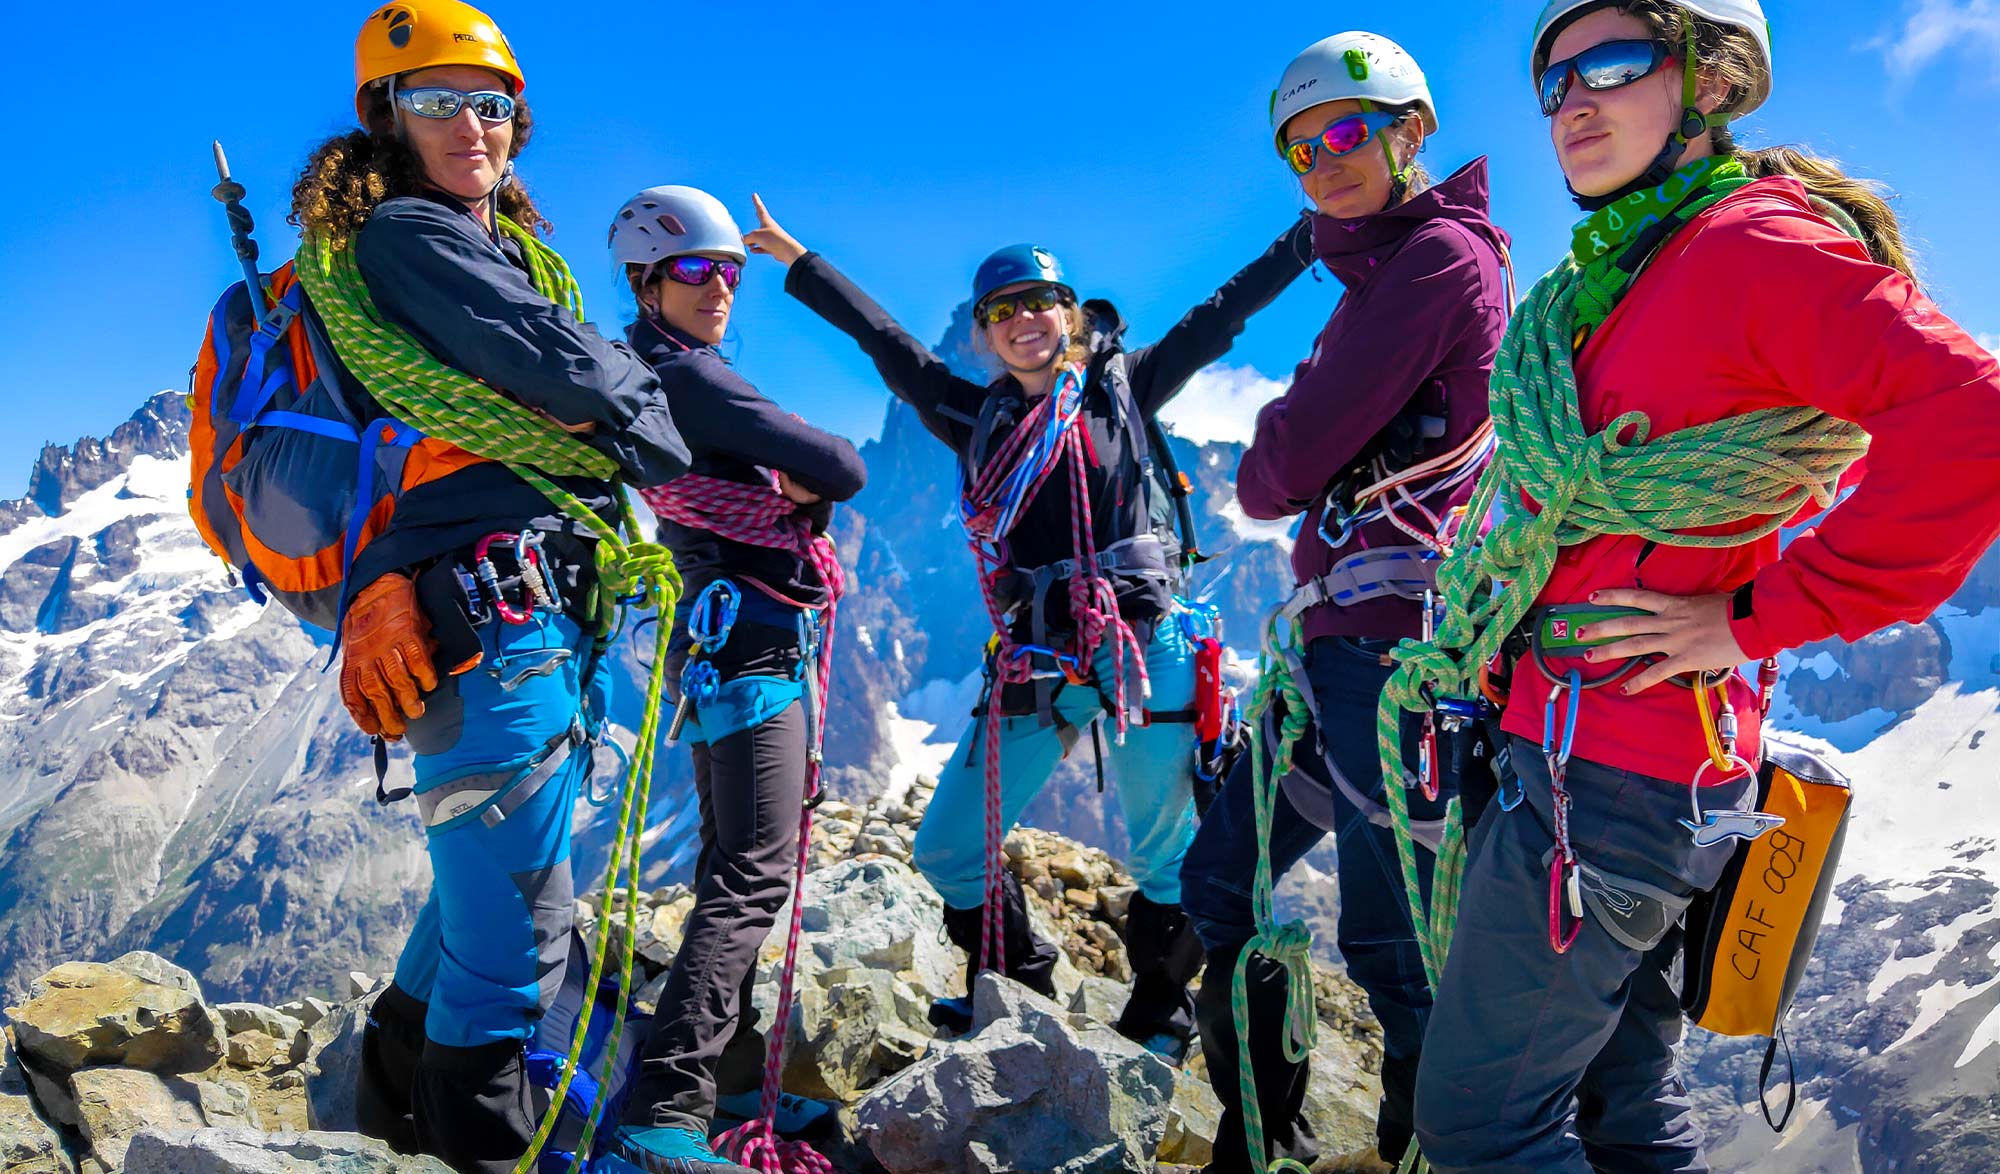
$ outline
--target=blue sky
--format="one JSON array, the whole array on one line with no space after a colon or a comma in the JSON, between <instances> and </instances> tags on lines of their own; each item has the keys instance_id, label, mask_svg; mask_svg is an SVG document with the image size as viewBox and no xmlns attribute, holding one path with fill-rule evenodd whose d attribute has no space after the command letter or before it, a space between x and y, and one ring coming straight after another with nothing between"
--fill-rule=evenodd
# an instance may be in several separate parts
<instances>
[{"instance_id":1,"label":"blue sky","mask_svg":"<svg viewBox=\"0 0 2000 1174\"><path fill-rule=\"evenodd\" d=\"M1524 283L1555 261L1573 218L1525 77L1526 40L1541 0L1442 0L1394 5L1190 4L653 4L496 0L488 6L521 56L539 126L521 166L603 325L628 315L603 247L605 223L630 192L659 183L689 183L713 190L748 224L753 189L801 240L832 258L920 336L935 339L986 251L1023 238L1055 248L1082 290L1117 301L1141 342L1157 335L1283 228L1302 200L1268 143L1266 97L1287 60L1315 38L1362 26L1402 41L1430 73L1444 124L1425 161L1440 176L1481 153L1492 156L1496 221L1513 233ZM226 6L106 2L83 23L63 5L27 5L10 20L0 70L17 95L8 146L12 181L0 189L0 408L0 497L18 495L40 444L106 432L154 390L183 387L208 307L236 273L212 185L208 140L223 138L255 211L268 264L289 255L295 235L282 221L288 185L313 142L351 123L351 42L369 4ZM1741 130L1750 144L1800 141L1894 187L1935 298L1991 346L2000 338L2000 241L1991 215L2000 164L2000 0L1771 0L1779 68L1775 99ZM737 302L738 365L769 396L857 439L876 433L886 395L855 347L783 294L779 269L757 260ZM1248 329L1228 362L1283 380L1332 309L1337 287L1304 279Z\"/></svg>"}]
</instances>

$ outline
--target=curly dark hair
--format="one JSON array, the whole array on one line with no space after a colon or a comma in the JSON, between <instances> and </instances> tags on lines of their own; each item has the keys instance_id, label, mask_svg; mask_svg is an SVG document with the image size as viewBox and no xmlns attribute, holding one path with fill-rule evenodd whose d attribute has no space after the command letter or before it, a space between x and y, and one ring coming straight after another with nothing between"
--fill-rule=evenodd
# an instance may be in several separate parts
<instances>
[{"instance_id":1,"label":"curly dark hair","mask_svg":"<svg viewBox=\"0 0 2000 1174\"><path fill-rule=\"evenodd\" d=\"M293 187L289 224L327 238L336 249L345 245L358 233L378 204L392 197L417 194L427 187L418 156L395 132L387 80L371 84L363 95L364 127L329 138L314 148ZM538 210L518 178L510 175L497 192L499 211L528 230L544 236L553 226ZM533 120L526 100L516 97L510 159L520 156L532 136Z\"/></svg>"}]
</instances>

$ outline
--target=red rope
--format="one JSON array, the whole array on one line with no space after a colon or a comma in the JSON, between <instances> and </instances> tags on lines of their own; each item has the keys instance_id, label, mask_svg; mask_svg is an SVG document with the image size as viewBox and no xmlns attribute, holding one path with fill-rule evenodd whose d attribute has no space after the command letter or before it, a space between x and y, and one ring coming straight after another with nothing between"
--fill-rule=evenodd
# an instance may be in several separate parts
<instances>
[{"instance_id":1,"label":"red rope","mask_svg":"<svg viewBox=\"0 0 2000 1174\"><path fill-rule=\"evenodd\" d=\"M780 602L822 611L816 674L816 696L805 792L807 801L801 808L789 927L776 1010L767 1048L758 1117L718 1138L718 1152L762 1174L835 1174L832 1164L805 1142L779 1142L774 1120L781 1089L784 1046L794 1002L798 950L802 931L802 891L811 840L812 811L820 791L823 741L832 665L832 640L837 604L845 590L845 578L831 539L813 533L809 519L799 516L798 505L777 490L775 475L769 483L755 485L697 475L686 475L666 485L641 490L641 497L658 516L745 544L794 552L809 560L828 591L824 608L811 608L746 575L741 577Z\"/></svg>"},{"instance_id":2,"label":"red rope","mask_svg":"<svg viewBox=\"0 0 2000 1174\"><path fill-rule=\"evenodd\" d=\"M1074 573L1066 583L1075 634L1074 646L1064 654L1074 658L1076 676L1086 675L1107 635L1112 639L1117 736L1121 742L1128 728L1128 670L1133 673L1142 699L1150 690L1142 645L1118 608L1115 586L1098 566L1087 471L1096 465L1096 453L1081 411L1083 373L1073 365L1059 376L1055 388L1029 411L970 482L961 511L978 568L981 594L997 639L992 682L983 723L986 828L985 887L980 958L975 970L1006 969L1003 910L1005 861L1000 779L1001 698L1006 686L1032 681L1035 667L1013 637L999 602L999 586L1010 565L1005 534L994 525L1009 513L1015 521L1060 465L1067 463L1071 488L1070 519ZM1000 492L1035 443L1052 428L1060 434L1016 504L998 500Z\"/></svg>"}]
</instances>

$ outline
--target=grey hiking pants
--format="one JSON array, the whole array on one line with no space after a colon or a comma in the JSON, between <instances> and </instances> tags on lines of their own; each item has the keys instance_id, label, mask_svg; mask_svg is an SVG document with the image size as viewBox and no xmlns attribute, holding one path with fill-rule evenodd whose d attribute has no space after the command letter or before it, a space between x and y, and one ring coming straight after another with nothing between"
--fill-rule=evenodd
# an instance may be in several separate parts
<instances>
[{"instance_id":1,"label":"grey hiking pants","mask_svg":"<svg viewBox=\"0 0 2000 1174\"><path fill-rule=\"evenodd\" d=\"M1456 929L1427 1030L1416 1086L1415 1125L1423 1152L1439 1174L1587 1174L1594 1171L1707 1171L1700 1132L1674 1062L1683 1020L1670 973L1681 944L1677 923L1691 896L1716 884L1735 841L1698 849L1678 820L1689 813L1689 786L1574 759L1567 770L1572 843L1585 866L1586 917L1570 951L1558 955L1549 943L1549 867L1554 845L1550 776L1539 745L1514 736L1510 758L1527 800L1509 812L1490 805L1474 833ZM1705 808L1727 807L1753 792L1754 778L1703 790Z\"/></svg>"},{"instance_id":2,"label":"grey hiking pants","mask_svg":"<svg viewBox=\"0 0 2000 1174\"><path fill-rule=\"evenodd\" d=\"M759 952L790 892L806 773L807 724L804 706L795 703L771 719L708 744L692 745L701 822L701 846L696 868L695 905L659 1004L654 1031L642 1055L641 1072L627 1104L625 1119L632 1124L691 1128L705 1134L715 1110L720 1064L728 1093L751 1091L760 1085L764 1044L747 999Z\"/></svg>"}]
</instances>

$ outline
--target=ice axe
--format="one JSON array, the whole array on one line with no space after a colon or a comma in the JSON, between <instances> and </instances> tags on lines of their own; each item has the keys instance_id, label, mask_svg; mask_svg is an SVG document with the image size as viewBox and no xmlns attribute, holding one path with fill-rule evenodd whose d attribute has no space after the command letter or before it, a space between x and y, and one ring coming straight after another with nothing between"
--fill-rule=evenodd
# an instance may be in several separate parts
<instances>
[{"instance_id":1,"label":"ice axe","mask_svg":"<svg viewBox=\"0 0 2000 1174\"><path fill-rule=\"evenodd\" d=\"M230 225L232 245L245 275L252 313L258 325L262 325L266 309L262 279L257 266L259 249L252 236L254 225L251 213L241 202L245 192L243 185L233 180L225 153L219 141L213 141L212 148L219 181L211 190L212 196L223 204Z\"/></svg>"}]
</instances>

